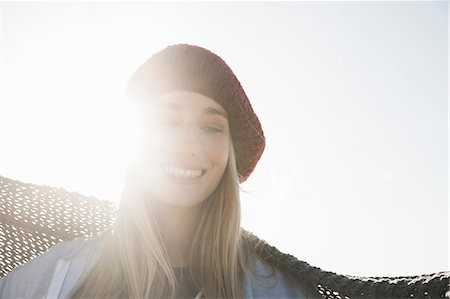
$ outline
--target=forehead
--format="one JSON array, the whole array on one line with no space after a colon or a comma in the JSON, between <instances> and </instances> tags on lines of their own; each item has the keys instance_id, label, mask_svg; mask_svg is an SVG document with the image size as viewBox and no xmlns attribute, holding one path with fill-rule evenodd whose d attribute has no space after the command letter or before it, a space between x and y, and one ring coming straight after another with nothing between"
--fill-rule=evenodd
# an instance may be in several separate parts
<instances>
[{"instance_id":1,"label":"forehead","mask_svg":"<svg viewBox=\"0 0 450 299\"><path fill-rule=\"evenodd\" d=\"M206 96L199 93L188 91L172 91L161 96L157 98L154 103L154 107L159 110L159 109L164 110L182 111L191 112L200 112L208 114L221 116L227 119L227 114L223 107L212 99Z\"/></svg>"}]
</instances>

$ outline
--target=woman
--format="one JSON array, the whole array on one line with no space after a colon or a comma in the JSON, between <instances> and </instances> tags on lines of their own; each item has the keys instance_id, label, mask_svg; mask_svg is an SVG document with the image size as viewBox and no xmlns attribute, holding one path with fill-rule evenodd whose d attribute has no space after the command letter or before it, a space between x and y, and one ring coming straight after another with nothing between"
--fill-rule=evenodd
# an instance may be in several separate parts
<instances>
[{"instance_id":1,"label":"woman","mask_svg":"<svg viewBox=\"0 0 450 299\"><path fill-rule=\"evenodd\" d=\"M240 228L240 206L238 185L249 177L264 150L265 142L263 131L243 89L232 71L220 57L203 48L189 45L175 45L167 48L154 55L137 70L129 82L126 94L139 110L143 133L142 146L128 174L116 222L110 231L92 240L76 240L59 244L43 255L16 269L0 282L0 295L5 297L134 298L236 298L284 297L309 298L314 293L306 283L293 282L289 275L266 263L249 249L245 240L245 233Z\"/></svg>"}]
</instances>

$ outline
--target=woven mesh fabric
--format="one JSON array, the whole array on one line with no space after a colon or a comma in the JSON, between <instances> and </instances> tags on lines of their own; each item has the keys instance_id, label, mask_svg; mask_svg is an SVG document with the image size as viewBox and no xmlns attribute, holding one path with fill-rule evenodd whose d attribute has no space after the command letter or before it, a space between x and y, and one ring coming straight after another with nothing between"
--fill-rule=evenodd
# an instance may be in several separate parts
<instances>
[{"instance_id":1,"label":"woven mesh fabric","mask_svg":"<svg viewBox=\"0 0 450 299\"><path fill-rule=\"evenodd\" d=\"M449 284L450 272L441 272L429 274L413 276L393 277L362 277L342 275L320 269L298 259L291 255L282 253L276 248L259 239L255 236L251 235L247 237L253 251L266 261L289 273L298 281L308 281L314 284L323 298L333 299L350 298L450 298Z\"/></svg>"},{"instance_id":2,"label":"woven mesh fabric","mask_svg":"<svg viewBox=\"0 0 450 299\"><path fill-rule=\"evenodd\" d=\"M50 247L59 242L73 239L80 236L91 237L97 235L111 225L115 218L116 212L114 205L108 201L102 201L92 197L87 197L75 192L69 192L61 188L35 185L9 179L0 176L0 278L4 276L15 267L44 252ZM424 275L401 277L357 277L341 275L321 270L280 251L250 233L245 233L244 237L251 250L257 254L266 261L287 272L300 281L307 281L315 285L318 292L323 298L332 299L355 298L450 298L449 284L450 272L442 272Z\"/></svg>"},{"instance_id":3,"label":"woven mesh fabric","mask_svg":"<svg viewBox=\"0 0 450 299\"><path fill-rule=\"evenodd\" d=\"M69 192L61 188L57 188L27 184L0 176L0 278L15 267L44 252L50 247L61 241L71 240L77 237L92 237L101 232L112 223L115 217L115 209L110 201L102 201L92 197L87 197L75 192Z\"/></svg>"}]
</instances>

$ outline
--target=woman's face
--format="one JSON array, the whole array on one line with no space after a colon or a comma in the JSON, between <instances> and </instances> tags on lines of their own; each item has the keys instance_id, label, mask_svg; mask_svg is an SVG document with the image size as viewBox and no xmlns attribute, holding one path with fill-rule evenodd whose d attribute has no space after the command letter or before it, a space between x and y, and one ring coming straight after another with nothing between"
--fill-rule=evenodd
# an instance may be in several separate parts
<instances>
[{"instance_id":1,"label":"woman's face","mask_svg":"<svg viewBox=\"0 0 450 299\"><path fill-rule=\"evenodd\" d=\"M224 173L229 158L230 136L227 114L222 107L210 98L198 93L185 91L174 91L163 95L155 101L151 102L145 110L144 144L139 162L139 173L144 183L144 188L151 199L171 206L182 207L191 207L199 205L216 189Z\"/></svg>"}]
</instances>

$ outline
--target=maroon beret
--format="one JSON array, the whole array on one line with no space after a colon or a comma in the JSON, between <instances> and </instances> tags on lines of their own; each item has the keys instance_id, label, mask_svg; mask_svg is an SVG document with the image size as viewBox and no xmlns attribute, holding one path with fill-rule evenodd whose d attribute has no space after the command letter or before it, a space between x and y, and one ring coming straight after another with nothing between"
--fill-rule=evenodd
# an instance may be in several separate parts
<instances>
[{"instance_id":1,"label":"maroon beret","mask_svg":"<svg viewBox=\"0 0 450 299\"><path fill-rule=\"evenodd\" d=\"M262 155L265 145L265 137L260 123L240 83L230 68L220 57L206 49L196 46L183 44L170 46L155 54L137 69L128 83L126 94L130 97L142 99L154 97L175 90L182 90L200 93L212 99L222 106L227 113L233 145L235 150L237 167L240 183L244 182L250 175Z\"/></svg>"}]
</instances>

